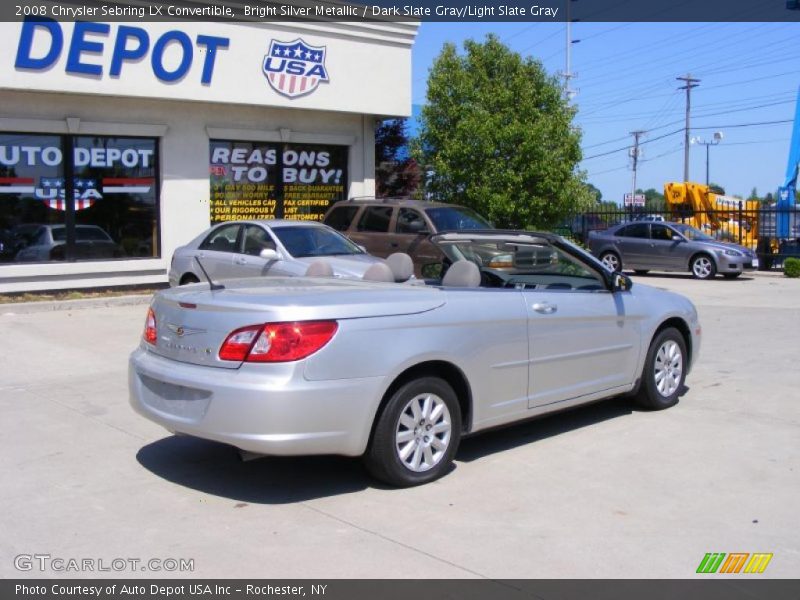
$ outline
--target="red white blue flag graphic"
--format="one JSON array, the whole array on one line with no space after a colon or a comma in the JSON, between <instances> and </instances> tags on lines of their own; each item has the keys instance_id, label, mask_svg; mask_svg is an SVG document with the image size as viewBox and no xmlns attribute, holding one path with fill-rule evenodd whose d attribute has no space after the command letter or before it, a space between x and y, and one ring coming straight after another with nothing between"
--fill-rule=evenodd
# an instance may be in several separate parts
<instances>
[{"instance_id":1,"label":"red white blue flag graphic","mask_svg":"<svg viewBox=\"0 0 800 600\"><path fill-rule=\"evenodd\" d=\"M271 41L268 53L263 57L262 70L272 88L279 93L289 98L294 98L308 94L316 90L321 82L330 82L325 65L326 47L319 47L311 46L299 38L291 42Z\"/></svg>"},{"instance_id":2,"label":"red white blue flag graphic","mask_svg":"<svg viewBox=\"0 0 800 600\"><path fill-rule=\"evenodd\" d=\"M34 191L34 178L5 177L0 177L0 194L32 194Z\"/></svg>"},{"instance_id":3,"label":"red white blue flag graphic","mask_svg":"<svg viewBox=\"0 0 800 600\"><path fill-rule=\"evenodd\" d=\"M73 187L75 199L75 210L83 210L91 207L105 195L122 194L145 194L151 190L155 182L154 178L103 178L99 180L100 186L96 178L75 178ZM34 198L41 201L49 208L62 211L66 209L64 179L60 177L40 177L38 187L34 178L0 177L0 194L13 194L30 195Z\"/></svg>"}]
</instances>

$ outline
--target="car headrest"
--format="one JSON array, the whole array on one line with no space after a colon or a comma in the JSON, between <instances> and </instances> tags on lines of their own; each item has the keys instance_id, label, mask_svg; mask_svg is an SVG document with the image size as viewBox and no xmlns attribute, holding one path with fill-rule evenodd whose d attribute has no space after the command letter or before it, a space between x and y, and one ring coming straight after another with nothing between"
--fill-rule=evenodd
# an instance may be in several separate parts
<instances>
[{"instance_id":1,"label":"car headrest","mask_svg":"<svg viewBox=\"0 0 800 600\"><path fill-rule=\"evenodd\" d=\"M470 261L464 260L458 260L451 265L442 279L442 285L450 287L479 287L481 280L481 274L477 265Z\"/></svg>"},{"instance_id":2,"label":"car headrest","mask_svg":"<svg viewBox=\"0 0 800 600\"><path fill-rule=\"evenodd\" d=\"M384 262L379 262L371 265L365 272L361 278L368 281L389 282L395 282L395 278L390 267Z\"/></svg>"},{"instance_id":3,"label":"car headrest","mask_svg":"<svg viewBox=\"0 0 800 600\"><path fill-rule=\"evenodd\" d=\"M396 282L404 282L410 279L414 272L414 266L411 258L407 253L398 252L390 255L386 258L386 262L390 268Z\"/></svg>"},{"instance_id":4,"label":"car headrest","mask_svg":"<svg viewBox=\"0 0 800 600\"><path fill-rule=\"evenodd\" d=\"M333 277L334 273L332 266L325 260L320 259L312 262L308 267L305 273L305 276L312 277Z\"/></svg>"}]
</instances>

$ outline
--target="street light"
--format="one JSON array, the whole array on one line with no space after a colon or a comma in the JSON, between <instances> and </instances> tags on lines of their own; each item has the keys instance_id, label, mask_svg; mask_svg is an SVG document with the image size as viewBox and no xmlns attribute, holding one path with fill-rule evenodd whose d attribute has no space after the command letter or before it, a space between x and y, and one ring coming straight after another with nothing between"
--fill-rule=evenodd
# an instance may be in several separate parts
<instances>
[{"instance_id":1,"label":"street light","mask_svg":"<svg viewBox=\"0 0 800 600\"><path fill-rule=\"evenodd\" d=\"M710 141L706 141L698 137L691 138L690 142L691 144L704 145L706 148L706 185L709 186L709 147L720 143L724 137L722 132L718 131L713 133L713 139Z\"/></svg>"}]
</instances>

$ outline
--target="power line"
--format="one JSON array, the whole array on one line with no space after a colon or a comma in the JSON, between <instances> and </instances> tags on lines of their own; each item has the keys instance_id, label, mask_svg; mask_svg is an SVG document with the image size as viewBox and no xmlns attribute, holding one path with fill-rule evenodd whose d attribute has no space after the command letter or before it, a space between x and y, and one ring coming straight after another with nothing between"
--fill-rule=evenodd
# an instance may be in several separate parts
<instances>
[{"instance_id":1,"label":"power line","mask_svg":"<svg viewBox=\"0 0 800 600\"><path fill-rule=\"evenodd\" d=\"M765 126L778 124L793 123L794 119L785 119L783 120L765 121L748 123L730 124L707 126L695 126L691 128L694 130L721 129L741 128L755 126ZM601 153L582 158L583 161L597 158L613 154L622 151L627 150L630 146L625 146ZM684 129L680 128L663 135L640 142L640 145L642 145L656 141L684 131Z\"/></svg>"},{"instance_id":2,"label":"power line","mask_svg":"<svg viewBox=\"0 0 800 600\"><path fill-rule=\"evenodd\" d=\"M698 129L700 130L707 129L738 128L754 126L760 126L778 124L789 123L793 123L795 119L787 119L783 120L767 121L753 123L735 124L724 125L708 126L695 127L692 129Z\"/></svg>"},{"instance_id":3,"label":"power line","mask_svg":"<svg viewBox=\"0 0 800 600\"><path fill-rule=\"evenodd\" d=\"M630 146L624 146L614 150L608 151L583 158L584 161L612 154L620 151L627 150ZM640 145L651 143L657 140L662 139L681 132L684 129L680 128L669 133L642 141Z\"/></svg>"}]
</instances>

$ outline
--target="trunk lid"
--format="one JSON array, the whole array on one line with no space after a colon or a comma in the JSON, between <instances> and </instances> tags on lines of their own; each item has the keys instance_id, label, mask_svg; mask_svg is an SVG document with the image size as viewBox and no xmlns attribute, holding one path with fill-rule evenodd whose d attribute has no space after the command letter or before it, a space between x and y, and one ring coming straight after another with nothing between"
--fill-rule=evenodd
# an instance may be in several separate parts
<instances>
[{"instance_id":1,"label":"trunk lid","mask_svg":"<svg viewBox=\"0 0 800 600\"><path fill-rule=\"evenodd\" d=\"M204 283L164 290L155 294L151 306L156 316L157 344L143 344L151 352L180 362L223 368L237 368L241 362L219 360L218 353L221 345L232 331L245 326L273 322L316 320L337 320L411 314L432 310L445 304L445 295L440 289L423 286L369 282L328 278L264 278L226 281L224 290L212 290Z\"/></svg>"}]
</instances>

